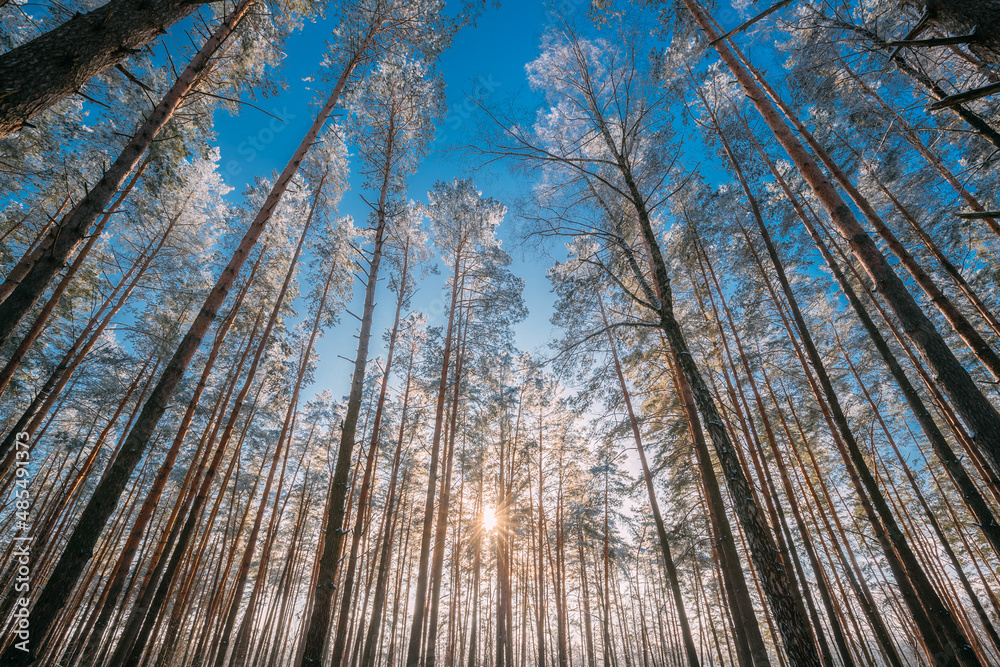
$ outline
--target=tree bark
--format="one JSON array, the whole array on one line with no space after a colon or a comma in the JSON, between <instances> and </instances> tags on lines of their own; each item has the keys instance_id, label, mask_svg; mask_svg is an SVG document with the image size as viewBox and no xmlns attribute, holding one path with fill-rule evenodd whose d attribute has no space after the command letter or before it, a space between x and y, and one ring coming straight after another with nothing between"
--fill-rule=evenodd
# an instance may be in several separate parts
<instances>
[{"instance_id":1,"label":"tree bark","mask_svg":"<svg viewBox=\"0 0 1000 667\"><path fill-rule=\"evenodd\" d=\"M52 576L41 592L29 618L33 631L28 653L9 648L0 659L4 665L28 665L33 658L42 638L65 603L69 594L92 555L94 546L111 514L114 510L131 474L140 460L172 396L247 258L289 185L301 162L317 139L361 55L359 50L349 61L326 102L272 188L266 200L204 302L200 311L168 364L125 440L120 454L111 465L80 517Z\"/></svg>"},{"instance_id":2,"label":"tree bark","mask_svg":"<svg viewBox=\"0 0 1000 667\"><path fill-rule=\"evenodd\" d=\"M29 124L30 119L77 90L94 76L117 64L166 33L167 29L199 8L201 3L182 0L112 0L106 4L84 14L77 12L73 17L54 29L0 56L0 78L4 88L0 97L0 139Z\"/></svg>"},{"instance_id":3,"label":"tree bark","mask_svg":"<svg viewBox=\"0 0 1000 667\"><path fill-rule=\"evenodd\" d=\"M318 579L299 667L321 665L332 619L332 609L335 596L335 578L339 567L341 544L344 535L343 524L345 519L348 482L361 405L375 303L375 293L382 257L384 238L387 222L386 199L388 195L390 172L388 166L384 172L380 198L376 211L377 221L372 255L369 265L358 343L346 413L343 422L337 459L331 485L328 514L320 544ZM387 165L391 165L392 147L391 141L385 151Z\"/></svg>"},{"instance_id":4,"label":"tree bark","mask_svg":"<svg viewBox=\"0 0 1000 667\"><path fill-rule=\"evenodd\" d=\"M975 443L996 466L1000 468L1000 415L976 385L968 371L960 363L932 322L921 309L874 242L857 220L853 212L823 173L814 159L781 118L775 106L768 100L765 92L751 73L724 42L716 42L715 48L728 68L735 77L828 213L841 234L849 243L855 255L877 286L902 324L905 333L937 376L940 384L972 431ZM682 0L710 41L719 36L712 23L696 0ZM794 119L789 110L788 117Z\"/></svg>"},{"instance_id":5,"label":"tree bark","mask_svg":"<svg viewBox=\"0 0 1000 667\"><path fill-rule=\"evenodd\" d=\"M0 303L0 345L9 340L17 326L43 294L54 277L63 267L71 254L87 236L94 222L104 211L156 137L211 66L212 59L257 0L242 0L209 38L124 147L118 157L86 194L51 230L39 247L22 258L0 289L6 296ZM158 9L166 16L171 16L170 12L179 13L178 19L190 12L194 6L182 0L113 0L109 4L67 24L96 14L93 25L73 26L69 35L57 34L62 28L47 34L24 46L30 46L53 35L59 42L42 44L46 59L50 53L56 54L56 69L72 71L65 63L84 56L59 52L66 46L61 43L101 45L98 34L121 21L134 21L140 18L149 23L148 29L161 31ZM13 57L15 62L7 65L23 74L22 68L31 71L20 59L26 56L31 63L43 56L32 52L15 56L19 48L0 57L0 81L15 81L4 68L4 62ZM0 136L4 135L4 112L11 98L0 95ZM37 75L44 81L45 73Z\"/></svg>"},{"instance_id":6,"label":"tree bark","mask_svg":"<svg viewBox=\"0 0 1000 667\"><path fill-rule=\"evenodd\" d=\"M640 430L620 362L615 341L609 328L607 335L617 379L618 379L640 461L644 481L658 537L666 575L670 587L678 617L687 661L690 667L699 667L700 663L688 620L680 587L676 568L671 552L668 538L656 496L654 483L646 457ZM607 327L608 323L602 300L598 294L603 323Z\"/></svg>"}]
</instances>

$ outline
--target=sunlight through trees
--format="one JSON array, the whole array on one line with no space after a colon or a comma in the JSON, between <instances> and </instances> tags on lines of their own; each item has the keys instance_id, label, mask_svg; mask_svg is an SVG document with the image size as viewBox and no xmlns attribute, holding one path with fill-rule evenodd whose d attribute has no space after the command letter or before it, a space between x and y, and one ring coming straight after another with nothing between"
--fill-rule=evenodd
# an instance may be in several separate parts
<instances>
[{"instance_id":1,"label":"sunlight through trees","mask_svg":"<svg viewBox=\"0 0 1000 667\"><path fill-rule=\"evenodd\" d=\"M1000 1L990 0L567 1L321 0L92 0L82 5L0 0L0 667L708 667L1000 666Z\"/></svg>"}]
</instances>

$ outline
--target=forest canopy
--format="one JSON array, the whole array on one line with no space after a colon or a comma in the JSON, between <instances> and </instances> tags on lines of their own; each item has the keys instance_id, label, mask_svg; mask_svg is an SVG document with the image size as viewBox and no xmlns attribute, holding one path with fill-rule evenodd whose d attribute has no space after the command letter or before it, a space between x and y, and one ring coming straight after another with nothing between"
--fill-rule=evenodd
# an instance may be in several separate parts
<instances>
[{"instance_id":1,"label":"forest canopy","mask_svg":"<svg viewBox=\"0 0 1000 667\"><path fill-rule=\"evenodd\" d=\"M0 1L0 666L538 667L992 666L1000 662L1000 13L998 0L557 0L545 3L424 0L85 0L76 3Z\"/></svg>"}]
</instances>

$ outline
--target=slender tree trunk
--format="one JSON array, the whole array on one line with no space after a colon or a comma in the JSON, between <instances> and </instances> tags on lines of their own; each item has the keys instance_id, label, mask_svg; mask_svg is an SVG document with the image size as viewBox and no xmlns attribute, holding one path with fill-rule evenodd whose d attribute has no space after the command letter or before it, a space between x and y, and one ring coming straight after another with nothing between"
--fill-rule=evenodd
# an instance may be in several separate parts
<instances>
[{"instance_id":1,"label":"slender tree trunk","mask_svg":"<svg viewBox=\"0 0 1000 667\"><path fill-rule=\"evenodd\" d=\"M612 640L610 590L610 548L609 499L608 476L605 470L603 528L603 552L602 556L603 568L603 603L602 626L604 663L605 667L618 667ZM539 625L539 633L540 651L544 651L544 629L541 619ZM543 666L540 660L538 665ZM539 600L543 599L540 594Z\"/></svg>"},{"instance_id":2,"label":"slender tree trunk","mask_svg":"<svg viewBox=\"0 0 1000 667\"><path fill-rule=\"evenodd\" d=\"M441 486L430 583L431 590L428 620L428 636L424 659L424 667L435 667L439 609L444 561L444 555L451 495L451 482L460 406L460 395L465 354L465 339L468 329L467 322L460 322L460 344L456 354L449 427L444 469ZM501 667L502 660L497 663Z\"/></svg>"},{"instance_id":3,"label":"slender tree trunk","mask_svg":"<svg viewBox=\"0 0 1000 667\"><path fill-rule=\"evenodd\" d=\"M123 629L118 643L132 642L139 631L146 612L155 602L155 597L158 590L157 583L168 564L169 556L186 520L187 514L197 497L204 473L213 458L213 450L218 434L224 423L222 415L237 387L247 360L255 347L258 330L264 313L261 308L255 317L244 344L238 346L235 362L221 386L223 387L207 420L189 468L181 485L171 512L160 533L160 537L150 557L138 587L138 593L126 618L124 605L118 617ZM224 478L223 489L239 460L239 456L233 456ZM109 640L95 662L100 665L113 647ZM235 513L235 499L230 503L230 514ZM215 468L209 468L209 476L215 476ZM262 260L259 256L256 265Z\"/></svg>"},{"instance_id":4,"label":"slender tree trunk","mask_svg":"<svg viewBox=\"0 0 1000 667\"><path fill-rule=\"evenodd\" d=\"M481 523L477 522L476 534L473 539L473 577L471 593L471 623L469 633L469 654L468 667L478 667L478 647L479 633L478 626L480 613L479 611L481 568L481 560L482 542L484 534ZM480 475L478 495L475 510L478 514L482 514L483 486L484 475Z\"/></svg>"},{"instance_id":5,"label":"slender tree trunk","mask_svg":"<svg viewBox=\"0 0 1000 667\"><path fill-rule=\"evenodd\" d=\"M427 596L431 533L439 453L444 423L444 412L458 302L461 290L462 277L461 272L462 250L460 246L456 251L452 273L452 291L448 322L445 334L440 377L435 408L434 430L431 442L431 454L421 536L419 565L416 586L414 609L406 660L406 667L419 667L421 642L424 625L424 616Z\"/></svg>"},{"instance_id":6,"label":"slender tree trunk","mask_svg":"<svg viewBox=\"0 0 1000 667\"><path fill-rule=\"evenodd\" d=\"M695 456L708 508L709 523L715 529L713 537L725 588L728 594L740 661L747 667L767 667L770 663L750 596L745 573L741 566L733 530L726 512L726 507L690 389L675 360L671 354L672 370L695 450Z\"/></svg>"},{"instance_id":7,"label":"slender tree trunk","mask_svg":"<svg viewBox=\"0 0 1000 667\"><path fill-rule=\"evenodd\" d=\"M118 602L130 567L139 543L154 512L158 506L169 477L190 427L222 346L258 270L263 253L261 253L254 265L250 275L235 300L230 312L220 325L216 332L212 347L203 369L202 374L174 437L171 447L165 455L157 475L122 550L112 575L106 586L102 599L103 608L95 624L93 633L84 651L84 656L92 656L96 651Z\"/></svg>"},{"instance_id":8,"label":"slender tree trunk","mask_svg":"<svg viewBox=\"0 0 1000 667\"><path fill-rule=\"evenodd\" d=\"M815 472L811 477L806 469L804 459L794 438L789 438L792 453L806 487L809 491L826 530L844 567L845 572L874 631L877 640L888 662L895 667L901 667L902 663L887 626L858 563L835 505L827 482L809 444L810 440L787 391L783 389L784 402L792 416L801 443ZM777 404L777 397L766 370L762 365L762 376L773 402ZM830 509L831 523L811 479L816 479L826 505ZM778 412L786 433L791 433L783 412Z\"/></svg>"},{"instance_id":9,"label":"slender tree trunk","mask_svg":"<svg viewBox=\"0 0 1000 667\"><path fill-rule=\"evenodd\" d=\"M634 412L630 395L621 366L614 338L609 328L607 334L616 374L629 419L630 425L639 456L644 481L660 545L666 575L671 589L681 631L687 661L690 667L699 667L700 663L688 620L680 587L676 568L669 545L669 541L656 497L654 482L646 457L638 421ZM607 317L600 294L598 298L604 325L608 327Z\"/></svg>"},{"instance_id":10,"label":"slender tree trunk","mask_svg":"<svg viewBox=\"0 0 1000 667\"><path fill-rule=\"evenodd\" d=\"M382 256L387 221L386 200L388 195L393 152L391 140L385 150L386 160L379 202L376 208L377 220L372 254L369 264L357 351L346 412L342 426L338 455L332 480L327 520L320 541L318 579L304 644L300 667L321 665L332 619L332 610L335 594L335 579L339 564L347 497L347 488L362 399L375 302L375 294Z\"/></svg>"},{"instance_id":11,"label":"slender tree trunk","mask_svg":"<svg viewBox=\"0 0 1000 667\"><path fill-rule=\"evenodd\" d=\"M820 387L816 387L803 358L803 370L808 374L822 412L829 421L833 438L841 452L845 465L905 602L918 628L930 658L944 654L961 656L965 664L975 665L979 663L950 610L939 597L908 543L897 523L850 428L829 377L797 306L781 264L765 229L762 233L781 285L806 354L818 380Z\"/></svg>"},{"instance_id":12,"label":"slender tree trunk","mask_svg":"<svg viewBox=\"0 0 1000 667\"><path fill-rule=\"evenodd\" d=\"M398 336L402 309L406 298L409 254L407 248L403 248L402 267L393 324L391 330L371 432L368 451L353 531L347 569L341 585L344 593L332 655L332 665L339 667L343 664L349 620L348 604L351 599L357 567L358 550L364 527L364 510L370 503L369 496L376 457L380 442L382 421L396 343ZM398 461L393 462L398 467Z\"/></svg>"},{"instance_id":13,"label":"slender tree trunk","mask_svg":"<svg viewBox=\"0 0 1000 667\"><path fill-rule=\"evenodd\" d=\"M996 467L1000 467L1000 415L983 394L897 275L813 158L784 122L767 96L758 81L723 41L713 43L725 64L736 78L829 215L902 324L907 336L919 351L962 417L969 425L977 445ZM720 36L697 0L682 0L709 40L715 40ZM798 122L789 110L786 114L791 121ZM777 94L771 96L777 101Z\"/></svg>"},{"instance_id":14,"label":"slender tree trunk","mask_svg":"<svg viewBox=\"0 0 1000 667\"><path fill-rule=\"evenodd\" d=\"M804 546L817 579L817 586L829 615L841 659L846 666L854 664L846 645L846 639L836 617L832 612L832 600L826 587L821 566L812 543L812 539L799 511L797 500L781 456L776 436L751 368L743 344L721 286L703 245L695 233L694 244L706 283L710 277L717 293L736 346L742 368L750 386L766 438L778 467L784 490ZM817 641L820 645L825 664L833 665L833 659L828 647L797 552L793 547L788 550L802 584L802 591L812 619ZM785 544L794 544L784 513L778 504L779 517L776 523L782 525L787 535ZM736 374L736 366L730 354L726 336L720 325L720 332L730 365ZM767 484L773 498L779 498L770 477L769 468L763 467L758 471L766 471ZM725 143L733 168L740 176L741 184L745 184L740 167ZM740 398L745 410L750 414L750 408L741 386ZM748 420L758 447L761 447L752 420ZM716 320L721 322L710 292L709 297ZM747 194L751 201L751 208L756 212L756 203L747 189Z\"/></svg>"},{"instance_id":15,"label":"slender tree trunk","mask_svg":"<svg viewBox=\"0 0 1000 667\"><path fill-rule=\"evenodd\" d=\"M876 402L872 397L846 349L838 333L834 330L838 350L848 366L869 405L875 414L878 421L914 494L944 551L953 569L969 599L994 649L1000 650L1000 637L965 574L962 566L921 490L920 486L897 444L890 429L884 420Z\"/></svg>"},{"instance_id":16,"label":"slender tree trunk","mask_svg":"<svg viewBox=\"0 0 1000 667\"><path fill-rule=\"evenodd\" d=\"M234 434L237 422L248 395L267 341L270 331L265 327L243 384L235 400L224 430L211 460L185 517L179 516L178 521L184 518L183 527L175 526L171 533L176 534L169 560L164 556L157 565L148 587L148 591L133 608L109 664L115 667L135 667L140 663L150 636L161 618L161 611L169 595L175 586L183 588L180 572L184 557L188 552L188 545L193 538L218 470ZM243 442L249 429L263 386L261 382L253 402L254 406L247 417L233 453L232 461L223 481L223 488L239 456ZM208 528L213 524L218 507L217 502L206 523ZM263 461L256 480L263 474ZM196 549L194 555L196 559L201 555ZM178 596L179 600L184 597L183 589Z\"/></svg>"},{"instance_id":17,"label":"slender tree trunk","mask_svg":"<svg viewBox=\"0 0 1000 667\"><path fill-rule=\"evenodd\" d=\"M681 327L674 314L671 284L666 264L646 206L646 199L640 191L627 158L620 150L606 123L595 98L590 97L591 112L596 119L607 150L616 164L638 221L640 235L648 254L654 280L656 313L676 362L690 388L697 408L703 417L723 469L735 508L747 538L751 555L760 577L771 609L781 633L786 651L794 666L819 665L819 656L807 619L799 615L794 586L783 566L771 533L753 496L749 482L739 462L736 450L724 426L716 404L690 352Z\"/></svg>"},{"instance_id":18,"label":"slender tree trunk","mask_svg":"<svg viewBox=\"0 0 1000 667\"><path fill-rule=\"evenodd\" d=\"M374 667L377 639L380 633L381 618L384 607L390 569L393 535L391 527L392 523L387 521L387 531L383 538L371 618L361 659L361 667ZM398 515L403 513L401 501L397 501L397 482L400 466L409 405L415 350L411 349L407 370L407 377L404 390L399 427L387 494L386 512L392 512ZM403 570L403 554L399 554L399 568Z\"/></svg>"},{"instance_id":19,"label":"slender tree trunk","mask_svg":"<svg viewBox=\"0 0 1000 667\"><path fill-rule=\"evenodd\" d=\"M584 538L581 527L578 544L578 557L580 568L580 576L582 597L583 615L582 622L584 626L586 655L586 667L596 667L596 660L591 609L590 598L586 565L586 560L584 550Z\"/></svg>"},{"instance_id":20,"label":"slender tree trunk","mask_svg":"<svg viewBox=\"0 0 1000 667\"><path fill-rule=\"evenodd\" d=\"M290 431L309 357L319 331L326 294L329 288L329 280L312 326L309 338L301 359L292 395L287 408L283 425L276 444L261 498L237 573L237 586L222 635L223 639L216 662L216 667L222 667L228 648L228 643L242 599L256 543L263 520L275 475L291 435ZM314 197L280 289L267 327L261 341L262 346L266 344L295 274L298 261L316 210L328 172L327 170L317 183ZM275 499L276 508L281 485ZM265 573L261 571L257 576L264 577ZM252 610L248 609L247 613L252 615Z\"/></svg>"},{"instance_id":21,"label":"slender tree trunk","mask_svg":"<svg viewBox=\"0 0 1000 667\"><path fill-rule=\"evenodd\" d=\"M194 480L201 483L187 495L185 504L174 519L163 551L158 554L138 600L134 604L110 663L116 665L133 665L145 655L151 661L155 654L156 642L149 642L149 635L175 637L191 591L192 584L204 555L224 494L218 494L206 520L200 542L190 549L188 544L193 539L213 482L234 434L236 421L244 405L268 334L264 334L257 345L246 377L211 461L202 460ZM233 470L240 464L242 445L253 422L265 383L260 382L220 487L225 489ZM253 489L243 510L237 534L241 534L249 516L252 500L263 476L266 457L254 479ZM158 631L167 616L160 613L170 594L176 592L176 598L166 634ZM238 549L238 541L228 549L221 581L226 582ZM212 444L221 424L221 419L212 433ZM210 618L214 622L216 614L213 608ZM170 558L165 557L172 550Z\"/></svg>"},{"instance_id":22,"label":"slender tree trunk","mask_svg":"<svg viewBox=\"0 0 1000 667\"><path fill-rule=\"evenodd\" d=\"M13 273L18 274L28 269L18 281L0 285L0 293L8 294L0 303L0 345L10 339L16 327L41 297L56 274L61 270L72 253L90 232L93 223L105 211L114 196L156 137L211 66L212 59L257 0L242 0L209 38L98 181L58 224L54 226L39 247L25 256ZM46 67L55 67L62 77L70 75L89 59L87 52L73 53L83 46L92 49L109 48L102 41L101 34L111 35L121 29L120 22L146 24L139 33L146 42L163 30L163 21L177 20L191 12L193 6L178 0L113 0L107 5L75 19L25 45L0 56L0 79L5 85L27 92L44 81L55 72L31 75L31 71L51 58ZM19 127L16 108L11 107L19 93L0 96L0 138ZM123 59L127 52L115 52L115 58L102 63L102 69ZM81 85L81 81L70 85L69 91ZM87 79L101 69L85 73ZM69 25L83 20L84 26ZM66 67L67 62L78 63L73 67ZM29 78L17 83L26 74ZM70 32L62 33L69 26Z\"/></svg>"},{"instance_id":23,"label":"slender tree trunk","mask_svg":"<svg viewBox=\"0 0 1000 667\"><path fill-rule=\"evenodd\" d=\"M252 249L286 190L301 161L314 143L339 99L342 91L367 45L367 41L347 64L329 97L287 165L276 181L262 207L206 299L200 311L168 364L125 441L121 453L111 465L80 517L52 576L39 595L29 618L33 629L29 652L22 652L9 648L0 659L0 663L12 666L30 664L49 627L65 603L69 594L92 555L94 545L109 517L114 510L132 472L144 453L155 429L167 408L168 403Z\"/></svg>"}]
</instances>

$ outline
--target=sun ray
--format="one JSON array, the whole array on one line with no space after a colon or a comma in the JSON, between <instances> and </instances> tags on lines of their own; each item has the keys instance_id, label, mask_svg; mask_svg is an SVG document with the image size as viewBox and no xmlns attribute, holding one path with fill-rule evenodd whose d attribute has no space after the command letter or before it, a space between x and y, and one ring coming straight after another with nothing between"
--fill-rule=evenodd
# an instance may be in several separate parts
<instances>
[{"instance_id":1,"label":"sun ray","mask_svg":"<svg viewBox=\"0 0 1000 667\"><path fill-rule=\"evenodd\" d=\"M482 519L483 523L483 529L486 531L493 531L497 526L497 518L495 509L491 506L484 507Z\"/></svg>"}]
</instances>

